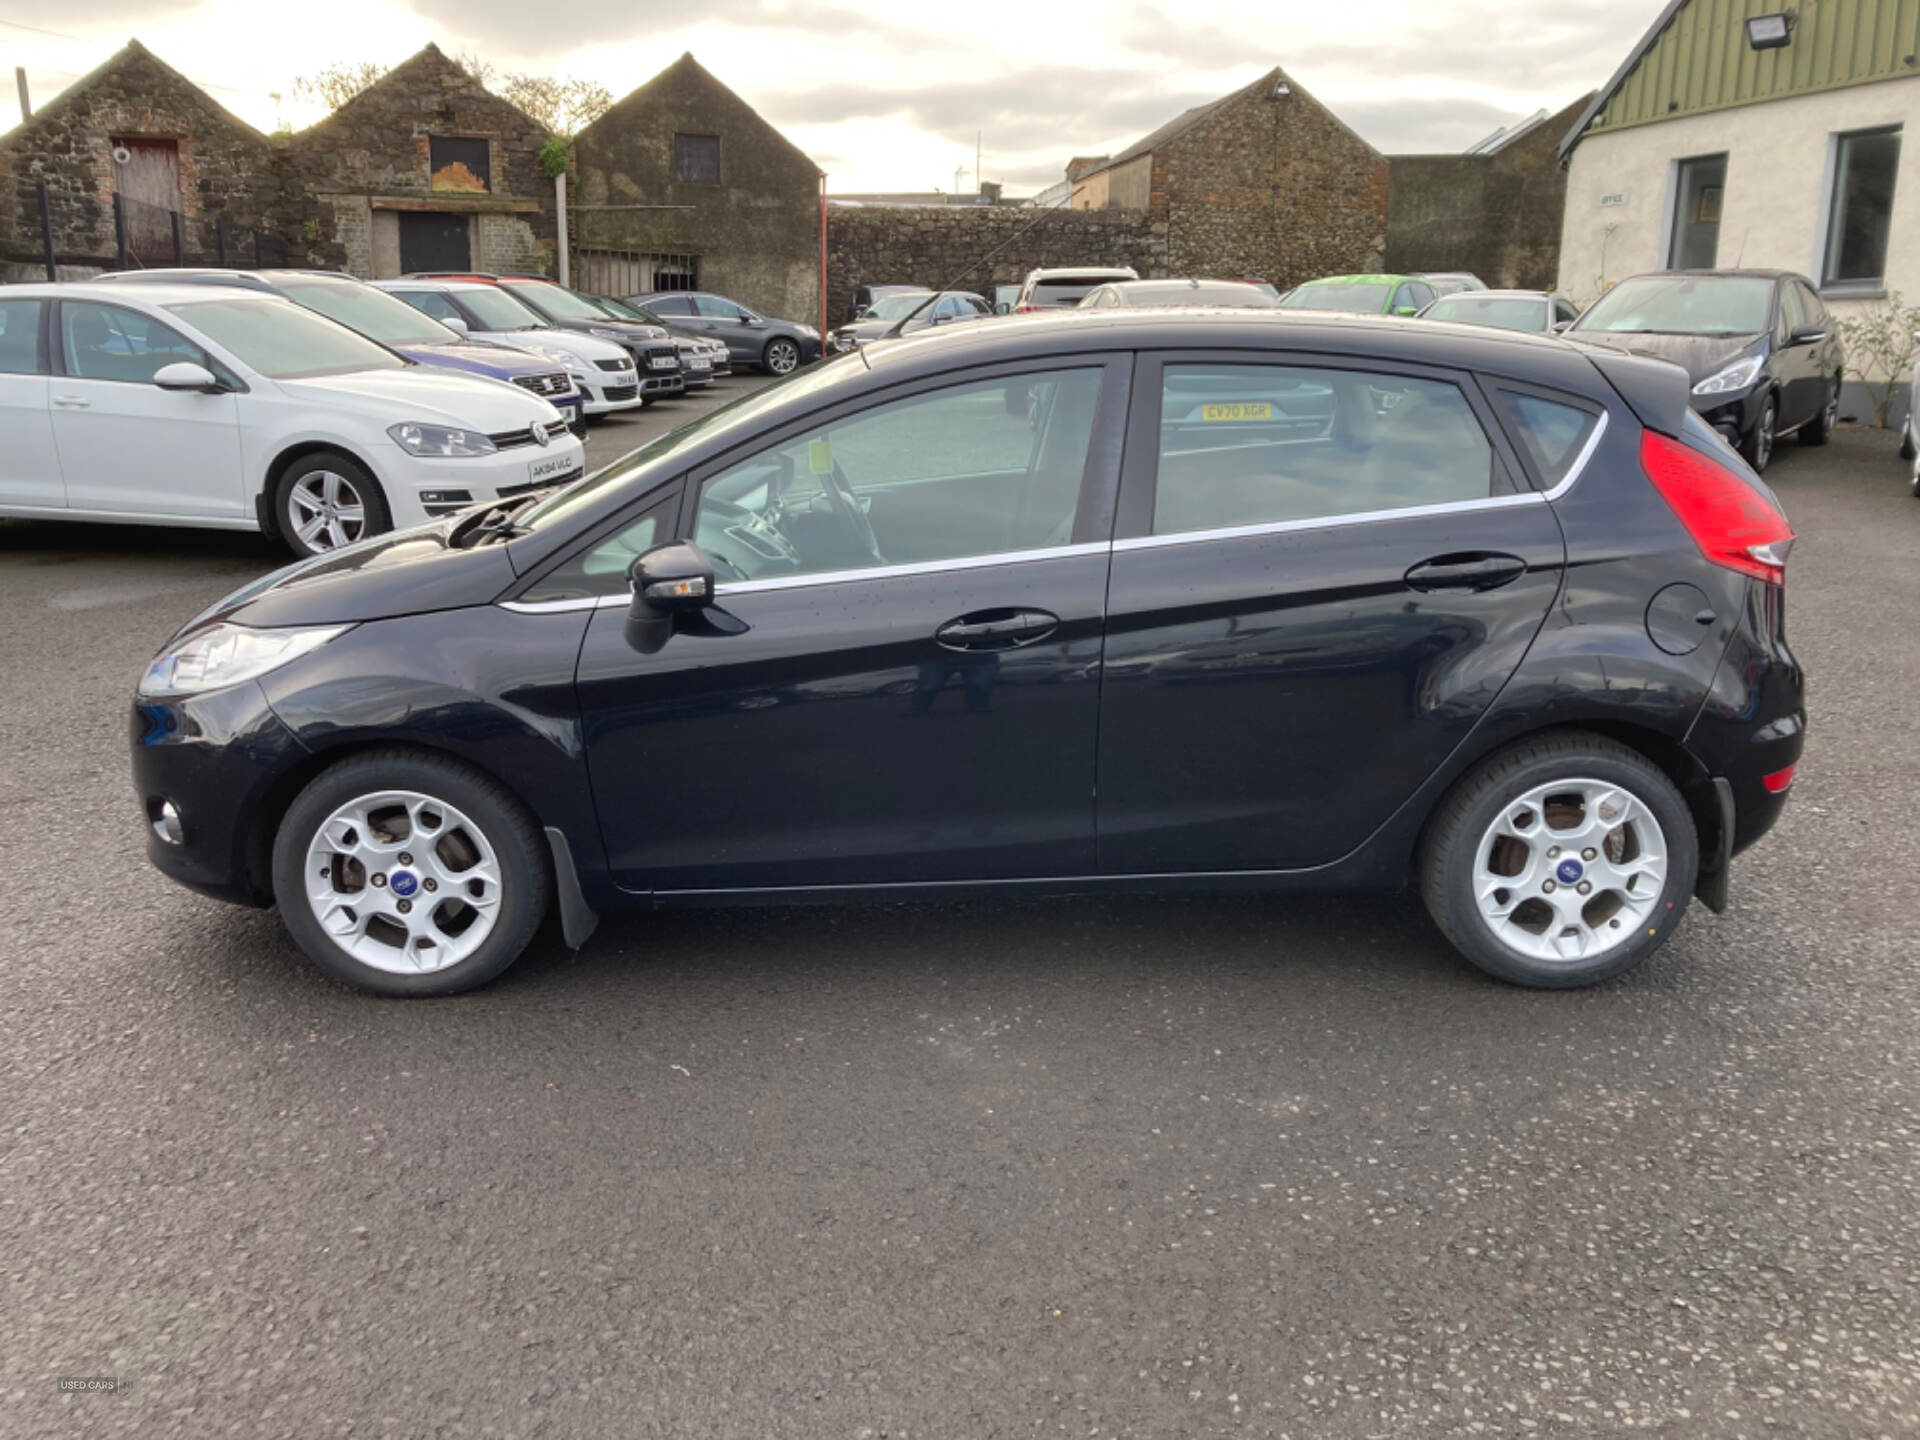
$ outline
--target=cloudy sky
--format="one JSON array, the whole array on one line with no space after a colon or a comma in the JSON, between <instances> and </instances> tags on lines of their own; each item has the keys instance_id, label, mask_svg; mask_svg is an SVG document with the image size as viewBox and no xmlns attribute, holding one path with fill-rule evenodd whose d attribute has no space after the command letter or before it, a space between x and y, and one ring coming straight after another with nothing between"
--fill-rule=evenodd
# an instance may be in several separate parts
<instances>
[{"instance_id":1,"label":"cloudy sky","mask_svg":"<svg viewBox=\"0 0 1920 1440\"><path fill-rule=\"evenodd\" d=\"M55 5L0 0L0 72L24 65L38 105L135 36L260 129L309 124L320 111L290 98L294 78L334 63L396 63L431 40L450 53L473 52L506 69L593 78L622 95L688 50L814 157L838 191L975 188L975 133L981 135L983 176L1025 194L1058 180L1069 154L1112 152L1184 109L1245 84L1278 64L1384 152L1457 150L1540 107L1556 109L1604 81L1660 8L1660 0L1176 0L987 0L920 6L864 0L714 0L536 7L519 0L336 0L298 7L273 0L64 0ZM19 120L13 88L0 86L0 130Z\"/></svg>"}]
</instances>

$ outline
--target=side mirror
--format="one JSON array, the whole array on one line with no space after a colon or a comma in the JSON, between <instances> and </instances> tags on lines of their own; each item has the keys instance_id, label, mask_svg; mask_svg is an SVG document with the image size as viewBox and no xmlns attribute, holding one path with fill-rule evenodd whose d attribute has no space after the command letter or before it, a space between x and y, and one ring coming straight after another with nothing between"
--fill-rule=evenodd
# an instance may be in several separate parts
<instances>
[{"instance_id":1,"label":"side mirror","mask_svg":"<svg viewBox=\"0 0 1920 1440\"><path fill-rule=\"evenodd\" d=\"M1554 322L1551 327L1552 333L1559 334L1565 333L1573 327L1574 321L1570 320L1560 320Z\"/></svg>"},{"instance_id":2,"label":"side mirror","mask_svg":"<svg viewBox=\"0 0 1920 1440\"><path fill-rule=\"evenodd\" d=\"M933 325L943 325L951 322L955 317L950 314L936 314L931 319L929 323Z\"/></svg>"},{"instance_id":3,"label":"side mirror","mask_svg":"<svg viewBox=\"0 0 1920 1440\"><path fill-rule=\"evenodd\" d=\"M994 313L998 315L1004 315L1010 313L1012 308L1010 303L1002 301L997 303L994 308Z\"/></svg>"},{"instance_id":4,"label":"side mirror","mask_svg":"<svg viewBox=\"0 0 1920 1440\"><path fill-rule=\"evenodd\" d=\"M1817 325L1803 325L1792 330L1788 337L1788 346L1794 346L1816 343L1826 338L1827 334L1825 327Z\"/></svg>"},{"instance_id":5,"label":"side mirror","mask_svg":"<svg viewBox=\"0 0 1920 1440\"><path fill-rule=\"evenodd\" d=\"M183 392L220 393L224 388L212 372L203 366L193 362L175 362L162 367L153 374L152 383L163 390Z\"/></svg>"},{"instance_id":6,"label":"side mirror","mask_svg":"<svg viewBox=\"0 0 1920 1440\"><path fill-rule=\"evenodd\" d=\"M470 328L464 319L457 317L451 317L442 319L441 323L460 336L465 337L470 334Z\"/></svg>"},{"instance_id":7,"label":"side mirror","mask_svg":"<svg viewBox=\"0 0 1920 1440\"><path fill-rule=\"evenodd\" d=\"M1397 316L1406 317L1412 317L1417 315L1419 307L1410 305L1402 305L1394 309L1392 313Z\"/></svg>"},{"instance_id":8,"label":"side mirror","mask_svg":"<svg viewBox=\"0 0 1920 1440\"><path fill-rule=\"evenodd\" d=\"M652 619L705 608L713 603L714 579L713 563L698 546L684 540L658 545L639 555L628 570L633 593L631 613L634 619Z\"/></svg>"}]
</instances>

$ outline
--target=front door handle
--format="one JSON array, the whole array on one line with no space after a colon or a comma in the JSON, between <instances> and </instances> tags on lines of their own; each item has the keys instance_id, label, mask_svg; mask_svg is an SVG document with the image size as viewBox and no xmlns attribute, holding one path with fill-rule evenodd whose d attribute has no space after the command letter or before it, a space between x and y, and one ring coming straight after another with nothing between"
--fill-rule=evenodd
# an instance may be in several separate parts
<instances>
[{"instance_id":1,"label":"front door handle","mask_svg":"<svg viewBox=\"0 0 1920 1440\"><path fill-rule=\"evenodd\" d=\"M1475 552L1435 557L1414 566L1405 573L1404 580L1409 587L1421 591L1457 590L1486 591L1506 585L1525 573L1527 565L1520 557L1497 553Z\"/></svg>"},{"instance_id":2,"label":"front door handle","mask_svg":"<svg viewBox=\"0 0 1920 1440\"><path fill-rule=\"evenodd\" d=\"M934 638L942 647L955 650L980 651L1008 650L1043 640L1059 626L1059 617L1046 611L1006 607L972 612L945 623L936 630Z\"/></svg>"},{"instance_id":3,"label":"front door handle","mask_svg":"<svg viewBox=\"0 0 1920 1440\"><path fill-rule=\"evenodd\" d=\"M91 403L87 398L75 395L55 395L52 403L60 408L77 409L89 408Z\"/></svg>"}]
</instances>

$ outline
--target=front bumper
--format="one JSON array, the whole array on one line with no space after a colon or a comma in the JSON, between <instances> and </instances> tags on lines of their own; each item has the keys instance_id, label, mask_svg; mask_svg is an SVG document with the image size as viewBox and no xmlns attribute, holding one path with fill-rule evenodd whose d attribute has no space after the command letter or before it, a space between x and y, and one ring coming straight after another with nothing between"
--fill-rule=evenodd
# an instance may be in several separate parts
<instances>
[{"instance_id":1,"label":"front bumper","mask_svg":"<svg viewBox=\"0 0 1920 1440\"><path fill-rule=\"evenodd\" d=\"M1758 423L1769 386L1764 380L1745 391L1726 394L1690 395L1690 402L1694 410L1737 449Z\"/></svg>"},{"instance_id":2,"label":"front bumper","mask_svg":"<svg viewBox=\"0 0 1920 1440\"><path fill-rule=\"evenodd\" d=\"M381 458L379 476L396 528L403 529L502 498L578 478L585 470L584 446L566 421L551 422L548 444L518 443L484 456L438 459L412 457L397 447Z\"/></svg>"},{"instance_id":3,"label":"front bumper","mask_svg":"<svg viewBox=\"0 0 1920 1440\"><path fill-rule=\"evenodd\" d=\"M597 416L638 407L646 402L637 373L629 369L599 374L587 379L575 378L584 396L583 411L587 416Z\"/></svg>"},{"instance_id":4,"label":"front bumper","mask_svg":"<svg viewBox=\"0 0 1920 1440\"><path fill-rule=\"evenodd\" d=\"M195 696L171 699L135 698L130 719L131 768L150 860L165 875L201 893L238 904L271 904L269 865L271 832L253 822L276 810L282 784L311 753L273 713L257 681ZM156 833L152 821L162 801L172 803L180 817L180 842L171 844Z\"/></svg>"}]
</instances>

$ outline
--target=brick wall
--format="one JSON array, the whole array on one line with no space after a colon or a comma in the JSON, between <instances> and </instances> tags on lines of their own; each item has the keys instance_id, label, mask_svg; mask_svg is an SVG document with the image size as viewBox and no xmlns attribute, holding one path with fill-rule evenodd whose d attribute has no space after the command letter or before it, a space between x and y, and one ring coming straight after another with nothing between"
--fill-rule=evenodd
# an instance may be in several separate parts
<instances>
[{"instance_id":1,"label":"brick wall","mask_svg":"<svg viewBox=\"0 0 1920 1440\"><path fill-rule=\"evenodd\" d=\"M992 285L1020 283L1031 268L1072 264L1129 265L1145 277L1167 274L1160 258L1160 242L1150 217L1141 211L1040 211L1015 207L831 207L828 212L828 319L837 324L845 318L856 287L863 284L919 284L933 288L1006 242L1025 226L1033 227L983 269L975 268L951 287L991 296Z\"/></svg>"}]
</instances>

